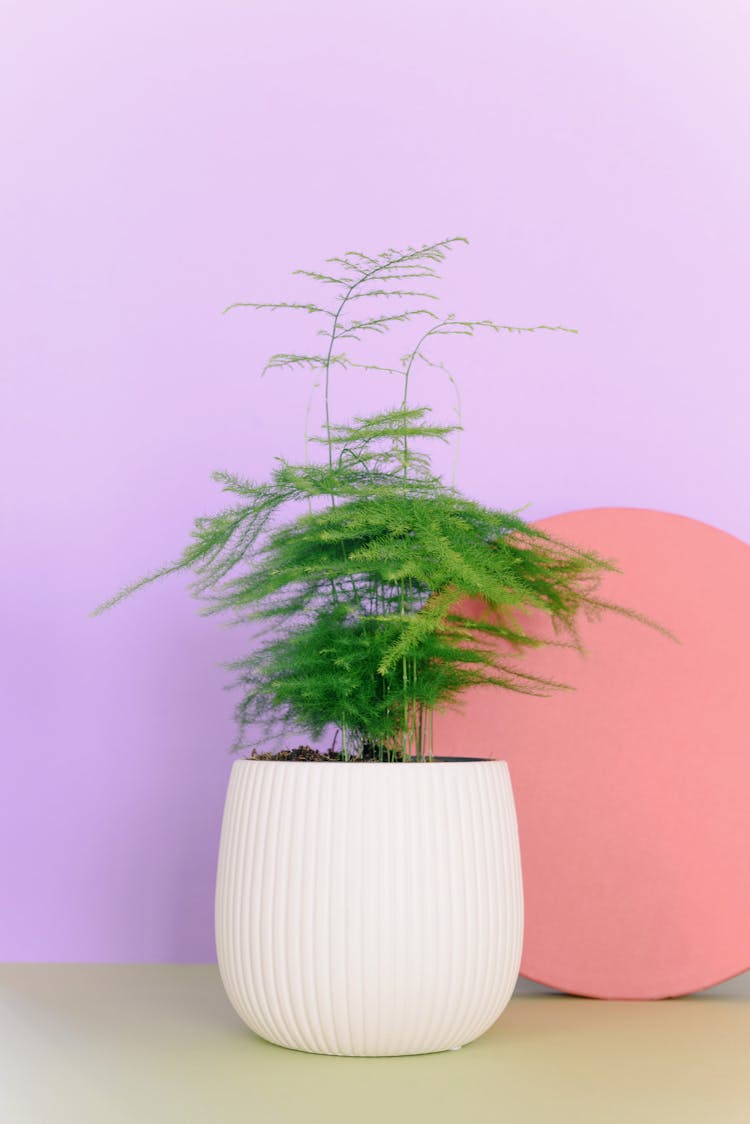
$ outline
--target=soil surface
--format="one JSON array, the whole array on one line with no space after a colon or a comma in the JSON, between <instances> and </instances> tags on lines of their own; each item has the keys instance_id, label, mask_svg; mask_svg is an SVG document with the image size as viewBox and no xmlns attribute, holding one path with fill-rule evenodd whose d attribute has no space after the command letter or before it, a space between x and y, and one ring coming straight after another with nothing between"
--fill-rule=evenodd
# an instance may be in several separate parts
<instances>
[{"instance_id":1,"label":"soil surface","mask_svg":"<svg viewBox=\"0 0 750 1124\"><path fill-rule=\"evenodd\" d=\"M274 752L253 752L244 760L275 761L305 761L331 763L347 761L349 763L390 763L386 753L381 757L378 746L365 745L361 753L347 758L333 748L321 752L306 744ZM477 762L489 760L485 758L465 757L438 757L428 759L434 762ZM391 761L401 763L404 759L397 757ZM408 760L415 761L414 757Z\"/></svg>"},{"instance_id":2,"label":"soil surface","mask_svg":"<svg viewBox=\"0 0 750 1124\"><path fill-rule=\"evenodd\" d=\"M346 760L351 763L362 762L377 762L381 760L377 747L365 746L361 754L344 758L341 752L331 748L325 751L319 751L308 745L301 745L294 748L288 748L275 752L259 752L255 751L246 759L251 760L286 761L339 762Z\"/></svg>"}]
</instances>

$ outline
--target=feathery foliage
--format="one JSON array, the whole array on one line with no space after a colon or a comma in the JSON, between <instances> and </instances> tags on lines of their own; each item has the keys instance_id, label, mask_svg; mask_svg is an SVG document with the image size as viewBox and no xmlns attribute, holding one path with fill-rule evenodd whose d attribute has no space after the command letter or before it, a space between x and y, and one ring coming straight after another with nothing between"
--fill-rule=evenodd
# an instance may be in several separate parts
<instances>
[{"instance_id":1,"label":"feathery foliage","mask_svg":"<svg viewBox=\"0 0 750 1124\"><path fill-rule=\"evenodd\" d=\"M409 379L418 362L446 370L429 352L441 336L496 332L569 331L558 326L517 327L492 321L440 316L431 305L440 262L463 238L451 238L429 245L368 255L355 251L327 260L331 272L294 271L335 294L330 302L240 302L227 308L299 312L319 320L323 346L304 354L278 352L267 361L263 372L284 368L315 372L323 389L323 433L306 437L305 463L278 462L268 481L256 483L228 473L214 474L234 504L212 517L196 519L191 542L175 562L125 588L97 612L170 572L193 571L193 591L204 600L206 612L227 614L233 621L265 622L260 640L248 655L232 665L240 691L238 748L251 725L288 723L318 737L331 727L339 728L344 759L373 753L385 760L429 759L433 754L432 713L455 702L468 687L485 684L541 696L563 685L525 671L519 658L525 650L547 643L578 644L576 625L580 613L633 612L602 600L596 592L602 573L615 567L605 559L555 540L514 513L490 509L467 498L432 472L429 444L456 438L460 426L433 423L429 408L409 404ZM332 373L355 368L398 374L401 400L390 410L339 422L331 418ZM351 346L418 319L424 322L416 343L397 366L371 363L350 352ZM532 634L521 617L535 609L554 622L556 641ZM485 609L479 620L460 607L464 598L481 599Z\"/></svg>"}]
</instances>

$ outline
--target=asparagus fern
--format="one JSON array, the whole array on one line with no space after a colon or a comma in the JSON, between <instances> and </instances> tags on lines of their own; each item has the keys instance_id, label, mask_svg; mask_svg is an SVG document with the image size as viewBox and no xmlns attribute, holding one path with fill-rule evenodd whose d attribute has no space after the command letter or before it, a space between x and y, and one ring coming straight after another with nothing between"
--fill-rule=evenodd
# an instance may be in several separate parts
<instances>
[{"instance_id":1,"label":"asparagus fern","mask_svg":"<svg viewBox=\"0 0 750 1124\"><path fill-rule=\"evenodd\" d=\"M534 608L554 622L558 644L576 644L578 614L611 611L638 615L601 599L597 592L600 579L613 563L558 541L513 513L490 509L461 495L432 470L430 444L457 438L460 426L434 423L429 409L409 402L410 376L420 362L447 371L432 351L441 337L492 332L568 331L558 326L524 327L438 315L433 287L448 252L466 239L451 238L433 244L370 255L353 251L328 260L329 271L295 270L334 297L320 302L238 302L229 308L301 313L319 320L323 346L306 353L274 353L263 368L312 371L323 389L323 432L305 436L305 463L280 462L265 483L217 472L214 479L236 500L215 516L196 520L191 542L175 562L135 582L99 608L98 613L143 586L172 572L193 571L193 591L204 600L204 611L266 626L247 656L231 665L239 691L237 747L245 745L248 731L288 723L317 737L337 727L344 759L374 754L385 760L429 759L433 754L432 713L456 702L468 687L483 684L539 696L563 685L523 669L523 651L550 642L531 632L520 615ZM342 422L332 416L333 373L362 368L399 376L399 399L392 409ZM414 346L396 363L373 363L351 347L417 320L425 322ZM466 598L480 599L485 609L479 618L461 607Z\"/></svg>"}]
</instances>

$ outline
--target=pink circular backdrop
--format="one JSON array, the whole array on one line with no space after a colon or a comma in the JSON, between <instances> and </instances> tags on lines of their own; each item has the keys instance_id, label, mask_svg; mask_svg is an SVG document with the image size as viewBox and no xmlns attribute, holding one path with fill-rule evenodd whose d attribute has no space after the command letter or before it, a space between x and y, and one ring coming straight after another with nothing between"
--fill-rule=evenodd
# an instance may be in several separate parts
<instances>
[{"instance_id":1,"label":"pink circular backdrop","mask_svg":"<svg viewBox=\"0 0 750 1124\"><path fill-rule=\"evenodd\" d=\"M436 723L437 751L499 757L509 761L519 817L526 904L526 930L521 974L568 992L602 998L645 999L681 995L716 983L750 967L750 739L748 734L750 665L750 548L728 534L691 519L647 510L596 508L552 517L538 524L557 536L616 560L623 573L606 577L602 594L657 619L677 635L679 644L637 623L613 616L581 628L587 655L558 650L535 652L523 660L526 667L561 679L577 688L542 700L482 688L468 693L463 709L440 716Z\"/></svg>"}]
</instances>

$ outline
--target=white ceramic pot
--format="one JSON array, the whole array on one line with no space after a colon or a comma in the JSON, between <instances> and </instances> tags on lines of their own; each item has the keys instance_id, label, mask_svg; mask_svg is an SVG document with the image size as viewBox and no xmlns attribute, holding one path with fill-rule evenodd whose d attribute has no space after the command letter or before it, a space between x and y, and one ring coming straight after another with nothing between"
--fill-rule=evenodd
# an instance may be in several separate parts
<instances>
[{"instance_id":1,"label":"white ceramic pot","mask_svg":"<svg viewBox=\"0 0 750 1124\"><path fill-rule=\"evenodd\" d=\"M239 761L232 768L222 831L216 896L216 931L219 966L226 991L238 1015L261 1037L282 1046L322 1054L369 1056L416 1054L458 1048L479 1036L494 1023L510 999L518 974L522 947L523 901L516 817L507 765L496 760L382 764Z\"/></svg>"}]
</instances>

